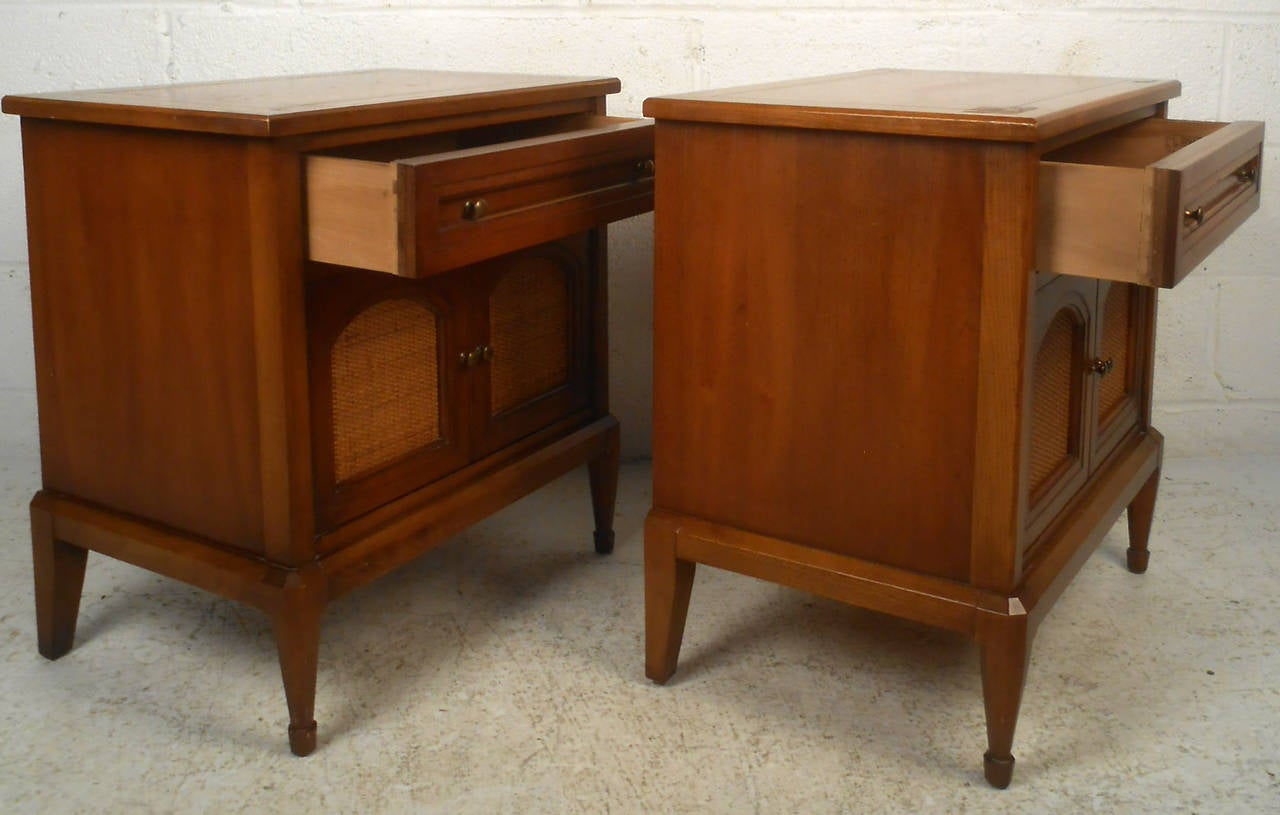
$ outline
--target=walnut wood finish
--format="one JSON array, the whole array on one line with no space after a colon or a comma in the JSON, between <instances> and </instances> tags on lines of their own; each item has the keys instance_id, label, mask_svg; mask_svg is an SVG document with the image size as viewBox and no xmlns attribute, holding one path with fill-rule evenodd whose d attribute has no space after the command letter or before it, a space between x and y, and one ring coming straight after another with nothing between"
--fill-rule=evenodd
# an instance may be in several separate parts
<instances>
[{"instance_id":1,"label":"walnut wood finish","mask_svg":"<svg viewBox=\"0 0 1280 815\"><path fill-rule=\"evenodd\" d=\"M1155 122L1178 83L905 71L879 71L647 100L656 125L654 502L646 525L646 675L662 684L675 672L697 564L714 566L965 634L979 644L988 735L983 774L997 788L1010 784L1014 765L1012 746L1035 629L1112 525L1128 508L1133 571L1144 565L1164 440L1149 424L1156 303L1150 277L1038 264L1048 223L1045 204L1056 205L1042 154L1089 161L1113 180L1092 192L1140 208L1130 218L1180 205L1176 184L1144 185L1141 196L1124 196L1125 163L1178 163L1186 177L1217 179L1222 155L1262 139L1252 127ZM1072 224L1071 241L1086 246L1105 224L1093 217ZM1146 157L1155 133L1180 135L1159 139L1162 159ZM1227 131L1231 148L1200 143Z\"/></svg>"},{"instance_id":2,"label":"walnut wood finish","mask_svg":"<svg viewBox=\"0 0 1280 815\"><path fill-rule=\"evenodd\" d=\"M278 137L329 132L478 113L582 99L597 99L620 90L618 79L408 70L376 70L345 73L273 77L139 88L76 91L6 96L2 112L28 117L262 137Z\"/></svg>"},{"instance_id":3,"label":"walnut wood finish","mask_svg":"<svg viewBox=\"0 0 1280 815\"><path fill-rule=\"evenodd\" d=\"M1179 82L1066 76L882 69L695 93L646 100L645 114L661 119L837 130L842 131L1005 141L1036 142L1087 128L1092 124L1165 102L1180 93Z\"/></svg>"},{"instance_id":4,"label":"walnut wood finish","mask_svg":"<svg viewBox=\"0 0 1280 815\"><path fill-rule=\"evenodd\" d=\"M258 608L273 622L289 715L292 752L305 756L318 744L314 708L321 615L329 602L447 540L452 535L577 466L589 465L596 551L611 549L619 449L617 421L608 413L605 224L622 213L601 207L566 231L563 216L526 217L517 236L477 250L486 261L429 261L439 274L422 281L308 261L307 165L319 151L397 151L407 142L461 146L482 138L510 176L545 177L543 150L503 153L502 143L536 132L574 134L576 125L601 122L605 93L618 90L617 80L382 71L365 73L5 98L3 109L22 116L44 485L31 504L39 651L54 660L71 649L88 551L99 552ZM461 368L460 353L488 347L502 330L501 383L495 386L492 349ZM647 127L612 123L607 129L628 131L628 148L650 156ZM631 212L648 208L651 180L627 181ZM612 162L606 151L578 160L575 169L593 179L593 161ZM518 329L540 319L536 338ZM490 409L497 387L504 388L500 409Z\"/></svg>"}]
</instances>

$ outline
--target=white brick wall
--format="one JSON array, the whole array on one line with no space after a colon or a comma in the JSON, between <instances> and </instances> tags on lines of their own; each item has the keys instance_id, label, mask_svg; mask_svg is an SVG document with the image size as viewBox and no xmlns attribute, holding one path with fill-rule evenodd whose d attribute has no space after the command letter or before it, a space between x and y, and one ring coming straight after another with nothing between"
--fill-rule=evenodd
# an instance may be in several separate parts
<instances>
[{"instance_id":1,"label":"white brick wall","mask_svg":"<svg viewBox=\"0 0 1280 815\"><path fill-rule=\"evenodd\" d=\"M1280 178L1280 0L719 0L259 0L142 2L0 1L5 47L0 50L0 92L6 93L200 80L382 66L619 76L624 91L611 99L611 112L637 115L647 95L876 67L912 67L1053 72L1180 79L1185 96L1171 104L1171 115L1190 118L1263 119L1270 125L1265 178ZM1162 293L1156 384L1156 423L1166 431L1169 456L1280 451L1280 271L1275 244L1280 238L1280 204L1268 193L1260 212L1179 289ZM34 447L33 380L17 119L0 118L0 450ZM613 228L612 385L614 410L624 422L627 455L644 455L649 447L652 221L645 216Z\"/></svg>"}]
</instances>

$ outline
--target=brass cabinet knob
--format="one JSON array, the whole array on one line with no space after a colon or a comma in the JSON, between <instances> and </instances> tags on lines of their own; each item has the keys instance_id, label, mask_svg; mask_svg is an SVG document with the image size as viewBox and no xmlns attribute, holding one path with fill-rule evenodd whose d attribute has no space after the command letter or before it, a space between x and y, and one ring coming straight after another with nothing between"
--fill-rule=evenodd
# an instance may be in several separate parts
<instances>
[{"instance_id":1,"label":"brass cabinet knob","mask_svg":"<svg viewBox=\"0 0 1280 815\"><path fill-rule=\"evenodd\" d=\"M1204 219L1204 212L1203 207L1194 207L1196 208L1184 210L1184 220L1188 225L1193 224L1201 224Z\"/></svg>"},{"instance_id":2,"label":"brass cabinet knob","mask_svg":"<svg viewBox=\"0 0 1280 815\"><path fill-rule=\"evenodd\" d=\"M642 177L653 176L655 173L655 161L651 158L636 161L635 169L636 173Z\"/></svg>"},{"instance_id":3,"label":"brass cabinet knob","mask_svg":"<svg viewBox=\"0 0 1280 815\"><path fill-rule=\"evenodd\" d=\"M1252 183L1257 180L1257 167L1251 164L1237 170L1234 174L1237 179L1244 183Z\"/></svg>"},{"instance_id":4,"label":"brass cabinet knob","mask_svg":"<svg viewBox=\"0 0 1280 815\"><path fill-rule=\"evenodd\" d=\"M485 199L481 198L465 200L462 209L462 217L467 220L478 220L484 217L487 211L487 203Z\"/></svg>"},{"instance_id":5,"label":"brass cabinet knob","mask_svg":"<svg viewBox=\"0 0 1280 815\"><path fill-rule=\"evenodd\" d=\"M477 350L479 350L484 361L491 361L494 357L494 351L490 346L484 345Z\"/></svg>"},{"instance_id":6,"label":"brass cabinet knob","mask_svg":"<svg viewBox=\"0 0 1280 815\"><path fill-rule=\"evenodd\" d=\"M1092 373L1096 374L1100 377L1104 377L1110 373L1114 367L1114 360L1110 358L1104 360L1100 358L1096 358L1088 364L1088 370Z\"/></svg>"}]
</instances>

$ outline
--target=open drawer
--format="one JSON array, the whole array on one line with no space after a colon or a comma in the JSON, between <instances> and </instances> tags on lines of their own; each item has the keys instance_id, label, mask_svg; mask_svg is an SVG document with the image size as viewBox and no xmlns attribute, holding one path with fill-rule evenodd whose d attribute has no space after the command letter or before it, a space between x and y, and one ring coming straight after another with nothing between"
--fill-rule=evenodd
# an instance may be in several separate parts
<instances>
[{"instance_id":1,"label":"open drawer","mask_svg":"<svg viewBox=\"0 0 1280 815\"><path fill-rule=\"evenodd\" d=\"M307 156L305 172L309 259L417 278L430 275L580 232L603 223L649 211L653 204L653 134L651 121L578 114L480 129L348 147Z\"/></svg>"},{"instance_id":2,"label":"open drawer","mask_svg":"<svg viewBox=\"0 0 1280 815\"><path fill-rule=\"evenodd\" d=\"M1263 126L1262 122L1219 123L1158 119L1146 119L1087 139L1041 156L1037 268L1044 271L1171 288L1206 258L1259 204Z\"/></svg>"}]
</instances>

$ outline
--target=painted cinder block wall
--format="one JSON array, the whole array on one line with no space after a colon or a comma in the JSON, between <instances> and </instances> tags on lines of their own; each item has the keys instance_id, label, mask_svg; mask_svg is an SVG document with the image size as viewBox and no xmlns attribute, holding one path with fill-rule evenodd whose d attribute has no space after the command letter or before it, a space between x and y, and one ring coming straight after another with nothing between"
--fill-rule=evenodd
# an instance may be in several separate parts
<instances>
[{"instance_id":1,"label":"painted cinder block wall","mask_svg":"<svg viewBox=\"0 0 1280 815\"><path fill-rule=\"evenodd\" d=\"M1172 117L1268 121L1264 188L1280 182L1280 0L753 0L634 2L627 0L248 0L166 2L0 1L0 93L152 84L379 67L614 75L623 81L623 92L611 98L611 113L638 116L646 96L877 67L1046 72L1179 79L1185 91L1170 107ZM1168 435L1168 456L1280 453L1280 202L1268 189L1259 212L1191 278L1161 298L1154 420ZM18 120L0 117L0 453L35 451L36 432L27 263ZM649 450L652 220L642 216L612 228L612 401L625 428L625 454L642 458Z\"/></svg>"}]
</instances>

